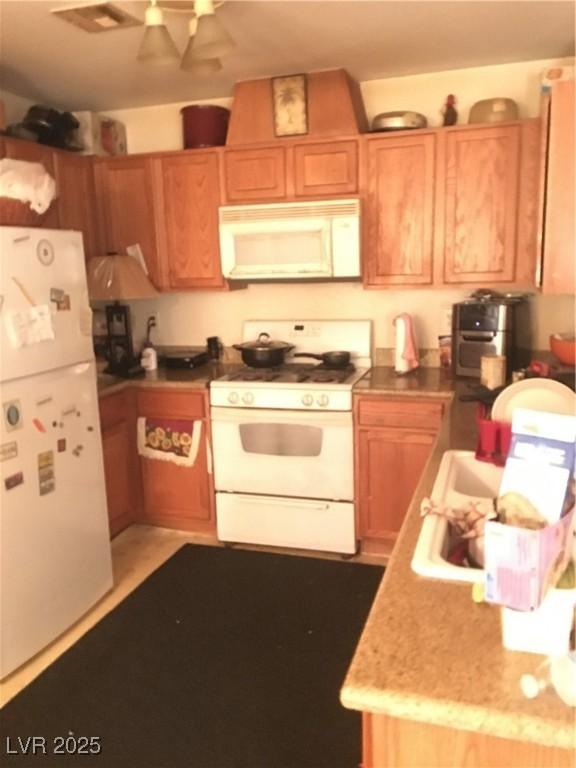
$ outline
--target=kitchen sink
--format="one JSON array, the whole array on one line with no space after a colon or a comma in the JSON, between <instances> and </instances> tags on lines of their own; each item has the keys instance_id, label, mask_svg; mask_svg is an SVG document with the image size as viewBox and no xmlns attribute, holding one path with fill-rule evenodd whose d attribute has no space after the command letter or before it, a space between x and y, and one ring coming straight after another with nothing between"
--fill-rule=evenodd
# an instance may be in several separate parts
<instances>
[{"instance_id":1,"label":"kitchen sink","mask_svg":"<svg viewBox=\"0 0 576 768\"><path fill-rule=\"evenodd\" d=\"M443 456L431 495L433 500L455 507L461 506L470 500L496 498L504 468L476 460L473 452L463 451L446 451ZM413 570L420 575L427 577L453 581L476 582L483 582L484 572L479 568L472 568L451 564L446 559L453 540L450 527L446 519L435 515L430 515L422 519L422 527L418 538L411 565Z\"/></svg>"}]
</instances>

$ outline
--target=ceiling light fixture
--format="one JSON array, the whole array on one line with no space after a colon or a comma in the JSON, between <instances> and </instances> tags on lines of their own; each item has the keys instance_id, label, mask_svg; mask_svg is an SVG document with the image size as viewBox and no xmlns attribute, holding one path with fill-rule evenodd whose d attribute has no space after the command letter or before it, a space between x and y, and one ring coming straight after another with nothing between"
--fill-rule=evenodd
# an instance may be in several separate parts
<instances>
[{"instance_id":1,"label":"ceiling light fixture","mask_svg":"<svg viewBox=\"0 0 576 768\"><path fill-rule=\"evenodd\" d=\"M216 17L213 0L195 0L194 6L195 16L190 23L190 38L182 59L181 69L198 74L212 74L223 68L219 58L228 54L235 48L235 42L220 22Z\"/></svg>"},{"instance_id":2,"label":"ceiling light fixture","mask_svg":"<svg viewBox=\"0 0 576 768\"><path fill-rule=\"evenodd\" d=\"M163 12L193 14L189 24L189 40L181 62L181 69L196 75L210 75L220 71L223 67L219 57L229 54L235 47L235 42L215 15L215 10L222 4L224 0L198 0L179 2L170 2L166 0L150 0L150 4L146 11L145 18L146 30L137 57L139 61L155 64L172 64L180 59L178 51L164 23Z\"/></svg>"},{"instance_id":3,"label":"ceiling light fixture","mask_svg":"<svg viewBox=\"0 0 576 768\"><path fill-rule=\"evenodd\" d=\"M162 10L157 7L156 0L151 0L151 4L147 9L145 15L146 29L137 56L138 60L145 63L151 63L160 65L176 63L180 58L179 52L170 35L164 22Z\"/></svg>"}]
</instances>

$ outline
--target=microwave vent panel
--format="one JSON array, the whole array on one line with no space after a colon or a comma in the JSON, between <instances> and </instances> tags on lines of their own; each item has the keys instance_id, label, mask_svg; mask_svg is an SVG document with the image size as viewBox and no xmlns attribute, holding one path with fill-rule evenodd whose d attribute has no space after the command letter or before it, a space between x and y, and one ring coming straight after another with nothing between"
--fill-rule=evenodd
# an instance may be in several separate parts
<instances>
[{"instance_id":1,"label":"microwave vent panel","mask_svg":"<svg viewBox=\"0 0 576 768\"><path fill-rule=\"evenodd\" d=\"M294 220L310 218L329 218L347 216L358 216L360 211L360 202L357 198L347 200L306 202L308 203L286 203L277 205L271 204L240 206L225 206L220 208L220 220L222 224L272 220Z\"/></svg>"},{"instance_id":2,"label":"microwave vent panel","mask_svg":"<svg viewBox=\"0 0 576 768\"><path fill-rule=\"evenodd\" d=\"M99 4L76 6L52 9L50 13L70 23L76 27L90 33L96 33L137 26L141 26L143 22L111 3L97 3Z\"/></svg>"}]
</instances>

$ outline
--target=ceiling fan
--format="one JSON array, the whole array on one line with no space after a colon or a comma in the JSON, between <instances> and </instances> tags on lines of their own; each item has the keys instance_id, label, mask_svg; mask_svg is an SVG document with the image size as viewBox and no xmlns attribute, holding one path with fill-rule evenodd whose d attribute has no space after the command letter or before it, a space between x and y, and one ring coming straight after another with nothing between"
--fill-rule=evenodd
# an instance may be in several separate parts
<instances>
[{"instance_id":1,"label":"ceiling fan","mask_svg":"<svg viewBox=\"0 0 576 768\"><path fill-rule=\"evenodd\" d=\"M198 74L211 74L223 68L220 58L230 53L235 47L234 41L215 14L216 8L222 5L222 0L195 0L191 2L174 2L159 0L151 0L145 15L146 29L137 56L138 61L154 64L173 64L179 61L181 69ZM164 22L164 12L191 14L189 25L189 40L182 58Z\"/></svg>"},{"instance_id":2,"label":"ceiling fan","mask_svg":"<svg viewBox=\"0 0 576 768\"><path fill-rule=\"evenodd\" d=\"M182 69L195 74L211 74L222 69L220 57L225 56L234 49L235 43L214 12L223 4L224 0L149 0L145 15L145 31L137 55L137 61L156 65L180 63ZM54 15L89 33L99 33L141 25L141 21L112 3L97 3L89 5L69 6L50 10ZM189 40L183 55L181 56L164 22L164 13L189 16Z\"/></svg>"}]
</instances>

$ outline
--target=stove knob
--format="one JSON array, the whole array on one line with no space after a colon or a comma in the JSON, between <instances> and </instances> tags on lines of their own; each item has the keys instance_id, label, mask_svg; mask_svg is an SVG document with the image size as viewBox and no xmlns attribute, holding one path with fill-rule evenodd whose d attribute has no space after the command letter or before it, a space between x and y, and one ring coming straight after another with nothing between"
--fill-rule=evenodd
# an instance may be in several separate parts
<instances>
[{"instance_id":1,"label":"stove knob","mask_svg":"<svg viewBox=\"0 0 576 768\"><path fill-rule=\"evenodd\" d=\"M329 403L329 397L325 394L323 394L317 397L317 404L322 407L326 407Z\"/></svg>"},{"instance_id":2,"label":"stove knob","mask_svg":"<svg viewBox=\"0 0 576 768\"><path fill-rule=\"evenodd\" d=\"M313 403L313 396L310 394L306 394L302 396L302 401L303 405L307 406L311 406Z\"/></svg>"},{"instance_id":3,"label":"stove knob","mask_svg":"<svg viewBox=\"0 0 576 768\"><path fill-rule=\"evenodd\" d=\"M228 395L228 400L231 404L235 404L237 403L239 398L237 392L230 392Z\"/></svg>"},{"instance_id":4,"label":"stove knob","mask_svg":"<svg viewBox=\"0 0 576 768\"><path fill-rule=\"evenodd\" d=\"M247 405L253 404L254 400L254 395L250 392L246 392L242 397L242 402Z\"/></svg>"}]
</instances>

